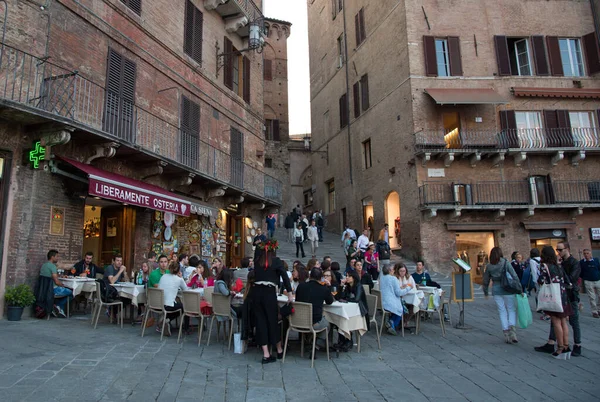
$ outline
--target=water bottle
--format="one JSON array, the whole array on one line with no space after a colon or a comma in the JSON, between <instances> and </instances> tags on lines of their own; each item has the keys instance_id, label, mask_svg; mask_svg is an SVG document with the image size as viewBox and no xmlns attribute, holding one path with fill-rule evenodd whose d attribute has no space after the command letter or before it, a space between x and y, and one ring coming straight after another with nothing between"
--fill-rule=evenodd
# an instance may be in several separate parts
<instances>
[{"instance_id":1,"label":"water bottle","mask_svg":"<svg viewBox=\"0 0 600 402\"><path fill-rule=\"evenodd\" d=\"M427 284L426 278L425 274L423 274L422 281L422 286L426 286Z\"/></svg>"},{"instance_id":2,"label":"water bottle","mask_svg":"<svg viewBox=\"0 0 600 402\"><path fill-rule=\"evenodd\" d=\"M137 283L138 285L142 285L143 283L143 271L141 268L140 271L138 273Z\"/></svg>"}]
</instances>

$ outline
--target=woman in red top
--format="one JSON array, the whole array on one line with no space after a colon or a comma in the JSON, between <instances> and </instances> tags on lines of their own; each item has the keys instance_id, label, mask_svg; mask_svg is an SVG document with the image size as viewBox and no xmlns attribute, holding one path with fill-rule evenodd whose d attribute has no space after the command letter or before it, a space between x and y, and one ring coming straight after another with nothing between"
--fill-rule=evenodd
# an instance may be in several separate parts
<instances>
[{"instance_id":1,"label":"woman in red top","mask_svg":"<svg viewBox=\"0 0 600 402\"><path fill-rule=\"evenodd\" d=\"M371 276L373 280L377 280L380 271L379 264L379 256L375 249L375 245L373 242L369 242L368 247L365 253L365 267L367 271Z\"/></svg>"}]
</instances>

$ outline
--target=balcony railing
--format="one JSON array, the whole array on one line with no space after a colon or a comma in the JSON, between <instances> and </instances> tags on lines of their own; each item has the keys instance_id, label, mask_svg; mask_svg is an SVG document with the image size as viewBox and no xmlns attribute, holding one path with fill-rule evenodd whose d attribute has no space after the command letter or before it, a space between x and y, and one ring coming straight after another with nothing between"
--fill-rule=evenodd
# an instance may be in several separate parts
<instances>
[{"instance_id":1,"label":"balcony railing","mask_svg":"<svg viewBox=\"0 0 600 402\"><path fill-rule=\"evenodd\" d=\"M483 181L471 183L449 182L425 182L419 188L420 205L424 207L441 207L445 206L464 207L470 206L483 208L492 206L496 207L501 206L563 206L567 204L600 204L600 181L583 181L571 180L541 181L537 178L533 177L518 181Z\"/></svg>"},{"instance_id":2,"label":"balcony railing","mask_svg":"<svg viewBox=\"0 0 600 402\"><path fill-rule=\"evenodd\" d=\"M106 90L99 85L83 77L76 71L70 71L53 63L7 45L0 45L0 99L10 106L21 107L50 119L81 126L100 133L105 136L144 150L148 153L179 163L204 176L251 194L281 203L281 182L244 162L233 158L227 153L202 140L199 134L185 131L174 124ZM269 187L265 187L265 180L269 181ZM275 186L280 192L272 191Z\"/></svg>"},{"instance_id":3,"label":"balcony railing","mask_svg":"<svg viewBox=\"0 0 600 402\"><path fill-rule=\"evenodd\" d=\"M418 150L446 150L450 151L456 149L496 149L500 150L512 148L525 149L566 148L573 148L584 149L600 147L600 130L596 128L569 128L547 129L541 128L537 129L512 129L499 131L491 130L454 130L448 133L444 130L426 130L415 133L415 142Z\"/></svg>"}]
</instances>

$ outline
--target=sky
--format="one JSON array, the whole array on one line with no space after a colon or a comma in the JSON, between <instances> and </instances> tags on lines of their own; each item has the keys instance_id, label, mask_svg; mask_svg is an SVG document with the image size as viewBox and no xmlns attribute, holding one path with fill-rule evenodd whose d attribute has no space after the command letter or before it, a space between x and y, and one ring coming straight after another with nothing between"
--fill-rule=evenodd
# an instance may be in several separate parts
<instances>
[{"instance_id":1,"label":"sky","mask_svg":"<svg viewBox=\"0 0 600 402\"><path fill-rule=\"evenodd\" d=\"M307 24L307 0L263 0L264 6L264 16L287 21L292 23L290 36L287 43L288 47L288 79L289 131L290 135L307 133L311 131L310 114L310 98L309 65Z\"/></svg>"}]
</instances>

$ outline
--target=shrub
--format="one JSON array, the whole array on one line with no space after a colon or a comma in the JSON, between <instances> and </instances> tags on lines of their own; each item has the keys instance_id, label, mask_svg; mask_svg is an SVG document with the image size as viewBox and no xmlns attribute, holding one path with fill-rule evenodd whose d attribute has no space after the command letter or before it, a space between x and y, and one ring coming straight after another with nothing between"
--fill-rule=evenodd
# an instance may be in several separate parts
<instances>
[{"instance_id":1,"label":"shrub","mask_svg":"<svg viewBox=\"0 0 600 402\"><path fill-rule=\"evenodd\" d=\"M25 284L20 285L7 287L5 293L5 300L8 306L27 307L32 305L36 302L33 292L29 286Z\"/></svg>"}]
</instances>

